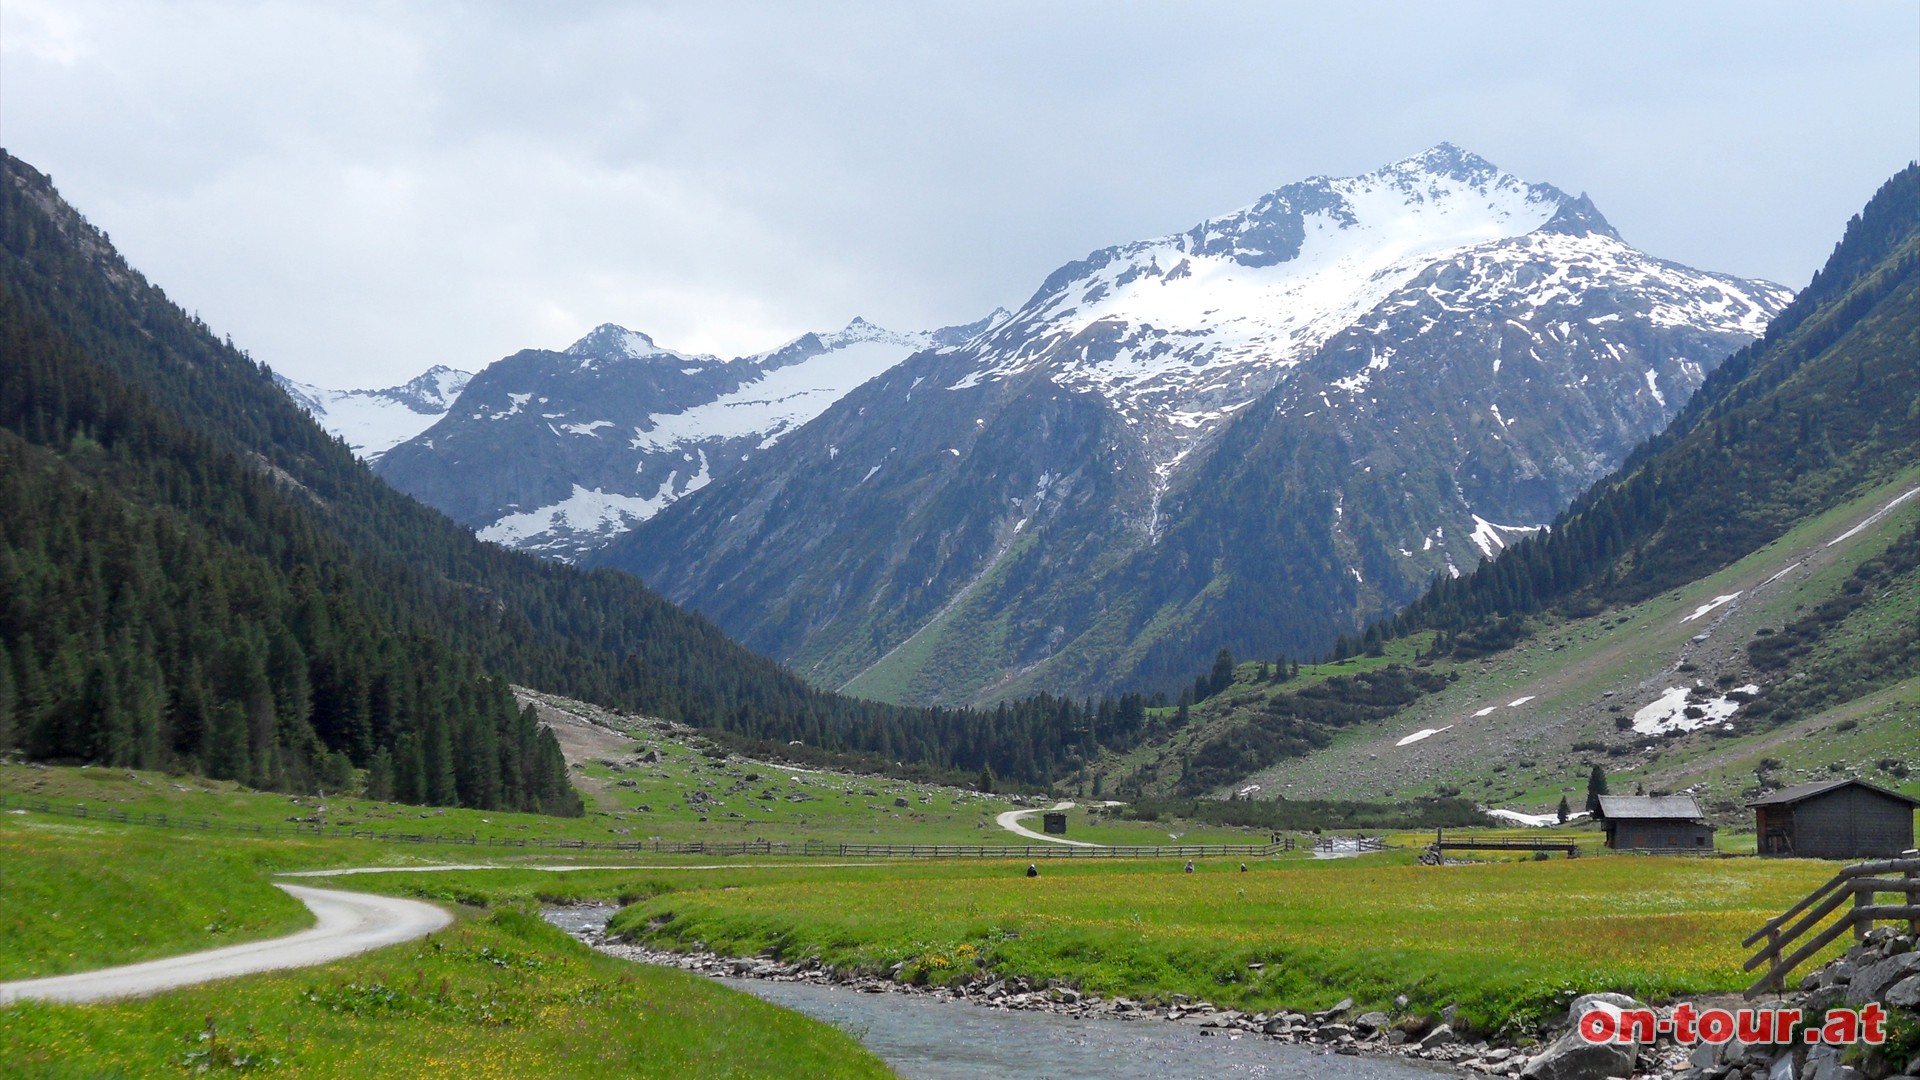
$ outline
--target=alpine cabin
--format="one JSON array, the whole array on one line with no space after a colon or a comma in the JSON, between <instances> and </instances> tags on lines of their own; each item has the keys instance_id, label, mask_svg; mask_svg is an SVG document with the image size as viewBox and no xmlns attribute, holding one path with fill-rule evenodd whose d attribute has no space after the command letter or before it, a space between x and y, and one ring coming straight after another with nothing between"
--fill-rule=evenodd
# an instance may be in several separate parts
<instances>
[{"instance_id":1,"label":"alpine cabin","mask_svg":"<svg viewBox=\"0 0 1920 1080\"><path fill-rule=\"evenodd\" d=\"M1805 783L1784 788L1745 804L1756 811L1757 848L1760 855L1838 859L1897 856L1914 846L1914 811L1920 800L1854 778Z\"/></svg>"},{"instance_id":2,"label":"alpine cabin","mask_svg":"<svg viewBox=\"0 0 1920 1080\"><path fill-rule=\"evenodd\" d=\"M1625 796L1602 795L1598 799L1606 846L1611 849L1669 853L1692 852L1709 853L1713 851L1715 827L1707 822L1697 801L1689 795Z\"/></svg>"}]
</instances>

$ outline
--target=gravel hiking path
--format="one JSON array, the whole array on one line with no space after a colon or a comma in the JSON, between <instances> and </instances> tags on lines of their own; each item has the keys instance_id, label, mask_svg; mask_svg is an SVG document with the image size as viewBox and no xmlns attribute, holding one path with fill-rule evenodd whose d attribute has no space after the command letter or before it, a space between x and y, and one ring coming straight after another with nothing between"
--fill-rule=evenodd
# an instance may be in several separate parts
<instances>
[{"instance_id":1,"label":"gravel hiking path","mask_svg":"<svg viewBox=\"0 0 1920 1080\"><path fill-rule=\"evenodd\" d=\"M1071 846L1093 848L1108 846L1089 842L1073 840L1032 831L1019 823L1021 818L1039 813L1065 811L1076 806L1072 801L1065 801L1043 809L1012 810L998 814L995 821L1000 827L1028 839Z\"/></svg>"},{"instance_id":2,"label":"gravel hiking path","mask_svg":"<svg viewBox=\"0 0 1920 1080\"><path fill-rule=\"evenodd\" d=\"M21 1000L42 1000L74 1003L148 995L195 984L242 975L321 964L426 935L447 926L453 917L442 908L415 900L289 885L278 885L310 908L317 920L312 928L284 937L208 950L132 965L37 979L0 983L0 1004Z\"/></svg>"}]
</instances>

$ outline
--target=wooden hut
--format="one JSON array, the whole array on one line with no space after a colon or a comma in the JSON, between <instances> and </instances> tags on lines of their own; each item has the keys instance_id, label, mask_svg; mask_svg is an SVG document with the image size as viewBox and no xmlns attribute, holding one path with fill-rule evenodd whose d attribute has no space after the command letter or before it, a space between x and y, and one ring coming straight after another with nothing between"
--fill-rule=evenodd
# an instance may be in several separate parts
<instances>
[{"instance_id":1,"label":"wooden hut","mask_svg":"<svg viewBox=\"0 0 1920 1080\"><path fill-rule=\"evenodd\" d=\"M1613 849L1663 852L1712 851L1715 828L1707 822L1697 800L1687 795L1647 796L1607 796L1598 796L1600 807L1599 817L1605 830L1606 846Z\"/></svg>"},{"instance_id":2,"label":"wooden hut","mask_svg":"<svg viewBox=\"0 0 1920 1080\"><path fill-rule=\"evenodd\" d=\"M1746 804L1756 812L1757 851L1762 855L1828 858L1892 857L1914 847L1914 811L1920 800L1852 778L1805 783L1784 788Z\"/></svg>"}]
</instances>

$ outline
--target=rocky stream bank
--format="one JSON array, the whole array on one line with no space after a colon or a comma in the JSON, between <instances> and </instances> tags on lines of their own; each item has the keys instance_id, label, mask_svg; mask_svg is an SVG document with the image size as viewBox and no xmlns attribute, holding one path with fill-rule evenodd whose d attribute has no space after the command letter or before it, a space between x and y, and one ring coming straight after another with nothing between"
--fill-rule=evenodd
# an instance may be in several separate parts
<instances>
[{"instance_id":1,"label":"rocky stream bank","mask_svg":"<svg viewBox=\"0 0 1920 1080\"><path fill-rule=\"evenodd\" d=\"M1160 1021L1192 1026L1202 1036L1258 1037L1341 1055L1416 1061L1468 1074L1550 1080L1868 1080L1920 1074L1920 955L1913 936L1879 929L1837 961L1807 975L1796 990L1750 1004L1770 1010L1797 1008L1811 1016L1824 1016L1826 1009L1879 1003L1889 1012L1889 1041L1884 1047L1807 1045L1679 1044L1666 1033L1650 1042L1589 1043L1576 1032L1577 1024L1589 1012L1649 1008L1627 995L1589 993L1571 1000L1563 1020L1535 1037L1488 1038L1457 1023L1452 1006L1431 1017L1409 1010L1406 998L1397 999L1393 1011L1358 1010L1350 998L1321 1011L1242 1012L1176 994L1154 1001L1086 994L1070 986L1040 984L1022 977L984 977L952 986L926 986L903 977L904 964L883 975L831 968L811 959L789 962L770 957L729 957L705 951L675 952L609 938L596 926L578 926L574 933L599 951L635 961L670 966L713 977L817 984L859 994L909 994L1000 1009L1044 1011L1069 1018ZM1735 1009L1748 1004L1731 995L1685 1002L1698 1013L1713 1008ZM1651 1007L1657 1019L1671 1021L1680 1002Z\"/></svg>"}]
</instances>

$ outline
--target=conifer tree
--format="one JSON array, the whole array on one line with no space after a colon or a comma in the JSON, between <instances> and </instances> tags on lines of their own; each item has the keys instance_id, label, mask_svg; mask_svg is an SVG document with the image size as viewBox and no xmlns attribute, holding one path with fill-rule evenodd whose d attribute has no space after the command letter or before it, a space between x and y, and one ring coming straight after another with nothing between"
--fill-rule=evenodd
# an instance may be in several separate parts
<instances>
[{"instance_id":1,"label":"conifer tree","mask_svg":"<svg viewBox=\"0 0 1920 1080\"><path fill-rule=\"evenodd\" d=\"M11 749L15 743L16 688L11 657L4 642L0 642L0 756Z\"/></svg>"},{"instance_id":2,"label":"conifer tree","mask_svg":"<svg viewBox=\"0 0 1920 1080\"><path fill-rule=\"evenodd\" d=\"M374 755L369 765L364 790L365 797L373 800L392 801L396 799L395 786L395 770L393 754L383 746Z\"/></svg>"},{"instance_id":3,"label":"conifer tree","mask_svg":"<svg viewBox=\"0 0 1920 1080\"><path fill-rule=\"evenodd\" d=\"M246 780L252 773L252 764L249 746L247 718L240 703L227 700L214 709L206 754L205 767L208 775L216 779Z\"/></svg>"},{"instance_id":4,"label":"conifer tree","mask_svg":"<svg viewBox=\"0 0 1920 1080\"><path fill-rule=\"evenodd\" d=\"M1216 655L1209 682L1209 696L1222 692L1232 684L1234 675L1235 659L1230 649L1223 646Z\"/></svg>"},{"instance_id":5,"label":"conifer tree","mask_svg":"<svg viewBox=\"0 0 1920 1080\"><path fill-rule=\"evenodd\" d=\"M1588 779L1586 808L1589 814L1597 816L1600 810L1599 797L1608 794L1608 783L1606 773L1600 764L1596 763L1591 768Z\"/></svg>"},{"instance_id":6,"label":"conifer tree","mask_svg":"<svg viewBox=\"0 0 1920 1080\"><path fill-rule=\"evenodd\" d=\"M428 721L421 744L422 771L425 785L421 801L436 805L455 805L458 795L453 762L453 751L447 723L444 717L436 713Z\"/></svg>"}]
</instances>

